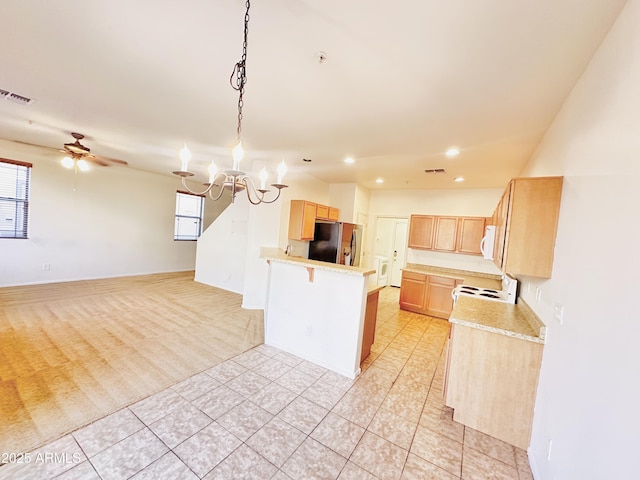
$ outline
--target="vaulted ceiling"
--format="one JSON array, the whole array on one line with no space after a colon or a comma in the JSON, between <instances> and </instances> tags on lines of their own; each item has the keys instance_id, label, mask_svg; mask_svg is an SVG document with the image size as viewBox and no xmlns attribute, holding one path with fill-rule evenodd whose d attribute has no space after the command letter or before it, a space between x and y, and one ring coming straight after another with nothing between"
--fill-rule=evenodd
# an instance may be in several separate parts
<instances>
[{"instance_id":1,"label":"vaulted ceiling","mask_svg":"<svg viewBox=\"0 0 640 480\"><path fill-rule=\"evenodd\" d=\"M275 165L284 157L291 171L306 173L329 183L357 182L368 188L454 188L501 187L521 170L624 5L625 0L403 0L387 1L345 0L253 0L250 13L243 138L247 159ZM35 100L27 105L0 99L0 138L57 148L72 140L70 131L86 134L85 144L99 155L127 161L132 168L167 174L179 167L178 151L186 141L194 155L192 166L203 171L212 158L223 168L231 168L229 149L236 140L237 93L229 86L229 76L241 54L245 0L132 1L84 0L51 1L4 0L1 9L0 89ZM443 152L455 145L460 155L448 159ZM425 169L445 169L445 174L426 174ZM342 162L347 155L356 159L351 166ZM60 154L48 149L53 162ZM457 176L465 177L465 182L453 183Z\"/></svg>"}]
</instances>

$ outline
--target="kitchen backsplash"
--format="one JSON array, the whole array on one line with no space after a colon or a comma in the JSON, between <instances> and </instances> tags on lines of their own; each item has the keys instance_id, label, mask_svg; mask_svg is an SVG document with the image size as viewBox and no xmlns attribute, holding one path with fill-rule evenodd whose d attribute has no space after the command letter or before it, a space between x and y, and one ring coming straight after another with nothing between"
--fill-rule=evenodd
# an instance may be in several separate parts
<instances>
[{"instance_id":1,"label":"kitchen backsplash","mask_svg":"<svg viewBox=\"0 0 640 480\"><path fill-rule=\"evenodd\" d=\"M409 248L407 252L406 264L413 264L429 265L478 272L496 274L501 274L501 272L491 260L487 260L479 256L430 251Z\"/></svg>"}]
</instances>

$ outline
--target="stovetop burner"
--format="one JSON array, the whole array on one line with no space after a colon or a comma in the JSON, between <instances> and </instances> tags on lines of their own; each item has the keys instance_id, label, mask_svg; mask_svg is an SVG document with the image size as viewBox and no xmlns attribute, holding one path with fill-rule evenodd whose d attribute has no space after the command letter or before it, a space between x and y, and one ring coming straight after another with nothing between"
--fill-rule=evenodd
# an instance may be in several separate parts
<instances>
[{"instance_id":1,"label":"stovetop burner","mask_svg":"<svg viewBox=\"0 0 640 480\"><path fill-rule=\"evenodd\" d=\"M496 299L501 297L492 293L479 293L480 296L489 297L487 298L492 298Z\"/></svg>"},{"instance_id":2,"label":"stovetop burner","mask_svg":"<svg viewBox=\"0 0 640 480\"><path fill-rule=\"evenodd\" d=\"M502 281L503 290L501 291L494 289L484 288L467 285L460 285L453 290L452 295L455 301L458 295L469 296L494 301L510 303L515 303L517 294L517 280L507 275L504 275Z\"/></svg>"}]
</instances>

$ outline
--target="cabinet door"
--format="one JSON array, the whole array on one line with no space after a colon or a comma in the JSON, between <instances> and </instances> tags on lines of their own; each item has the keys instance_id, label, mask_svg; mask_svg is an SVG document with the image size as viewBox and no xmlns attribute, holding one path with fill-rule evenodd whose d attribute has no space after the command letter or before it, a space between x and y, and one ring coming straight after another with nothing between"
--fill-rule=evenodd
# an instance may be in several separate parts
<instances>
[{"instance_id":1,"label":"cabinet door","mask_svg":"<svg viewBox=\"0 0 640 480\"><path fill-rule=\"evenodd\" d=\"M324 205L319 205L319 203L316 207L316 214L315 214L317 219L328 220L329 218L329 207Z\"/></svg>"},{"instance_id":2,"label":"cabinet door","mask_svg":"<svg viewBox=\"0 0 640 480\"><path fill-rule=\"evenodd\" d=\"M313 240L315 228L315 224L316 204L302 200L292 200L290 206L290 212L288 238L295 240Z\"/></svg>"},{"instance_id":3,"label":"cabinet door","mask_svg":"<svg viewBox=\"0 0 640 480\"><path fill-rule=\"evenodd\" d=\"M436 223L434 240L433 245L433 249L436 250L456 252L457 236L458 217L436 217Z\"/></svg>"},{"instance_id":4,"label":"cabinet door","mask_svg":"<svg viewBox=\"0 0 640 480\"><path fill-rule=\"evenodd\" d=\"M506 273L518 274L544 278L550 278L552 270L563 179L562 177L538 177L534 178L519 178L512 180L511 185L510 203L507 213L503 268Z\"/></svg>"},{"instance_id":5,"label":"cabinet door","mask_svg":"<svg viewBox=\"0 0 640 480\"><path fill-rule=\"evenodd\" d=\"M427 314L440 318L448 319L453 308L452 290L456 287L456 280L452 278L433 276L429 276L428 280L427 297L427 306L426 310Z\"/></svg>"},{"instance_id":6,"label":"cabinet door","mask_svg":"<svg viewBox=\"0 0 640 480\"><path fill-rule=\"evenodd\" d=\"M417 215L412 215L410 219L410 224L408 246L409 248L426 249L433 249L433 235L435 224L435 216Z\"/></svg>"},{"instance_id":7,"label":"cabinet door","mask_svg":"<svg viewBox=\"0 0 640 480\"><path fill-rule=\"evenodd\" d=\"M339 208L329 207L329 211L328 218L330 221L338 221L339 217Z\"/></svg>"},{"instance_id":8,"label":"cabinet door","mask_svg":"<svg viewBox=\"0 0 640 480\"><path fill-rule=\"evenodd\" d=\"M481 255L480 243L485 233L486 219L483 217L464 217L460 219L459 224L457 248L457 252L461 253Z\"/></svg>"},{"instance_id":9,"label":"cabinet door","mask_svg":"<svg viewBox=\"0 0 640 480\"><path fill-rule=\"evenodd\" d=\"M494 246L494 262L499 269L503 269L504 252L507 233L507 221L509 205L509 200L511 189L511 184L509 184L502 197L496 209L495 215L496 219L496 236Z\"/></svg>"},{"instance_id":10,"label":"cabinet door","mask_svg":"<svg viewBox=\"0 0 640 480\"><path fill-rule=\"evenodd\" d=\"M403 272L402 277L399 303L401 309L422 313L424 313L426 305L427 279L427 275L411 272Z\"/></svg>"}]
</instances>

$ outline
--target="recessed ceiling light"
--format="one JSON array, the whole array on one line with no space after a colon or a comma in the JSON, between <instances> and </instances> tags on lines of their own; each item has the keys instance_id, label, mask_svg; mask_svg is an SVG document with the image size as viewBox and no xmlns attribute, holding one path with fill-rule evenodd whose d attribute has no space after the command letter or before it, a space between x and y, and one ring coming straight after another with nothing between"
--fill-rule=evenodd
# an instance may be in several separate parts
<instances>
[{"instance_id":1,"label":"recessed ceiling light","mask_svg":"<svg viewBox=\"0 0 640 480\"><path fill-rule=\"evenodd\" d=\"M465 181L464 177L457 177L453 179L455 180L453 181L457 182L461 182Z\"/></svg>"},{"instance_id":2,"label":"recessed ceiling light","mask_svg":"<svg viewBox=\"0 0 640 480\"><path fill-rule=\"evenodd\" d=\"M344 159L344 163L349 164L354 164L355 162L355 160L351 157L347 157Z\"/></svg>"},{"instance_id":3,"label":"recessed ceiling light","mask_svg":"<svg viewBox=\"0 0 640 480\"><path fill-rule=\"evenodd\" d=\"M457 148L454 147L450 148L445 152L446 156L450 158L453 157L457 156L460 152L461 151Z\"/></svg>"},{"instance_id":4,"label":"recessed ceiling light","mask_svg":"<svg viewBox=\"0 0 640 480\"><path fill-rule=\"evenodd\" d=\"M376 183L380 184L385 182L384 181L382 178L378 178L377 180L376 178Z\"/></svg>"}]
</instances>

